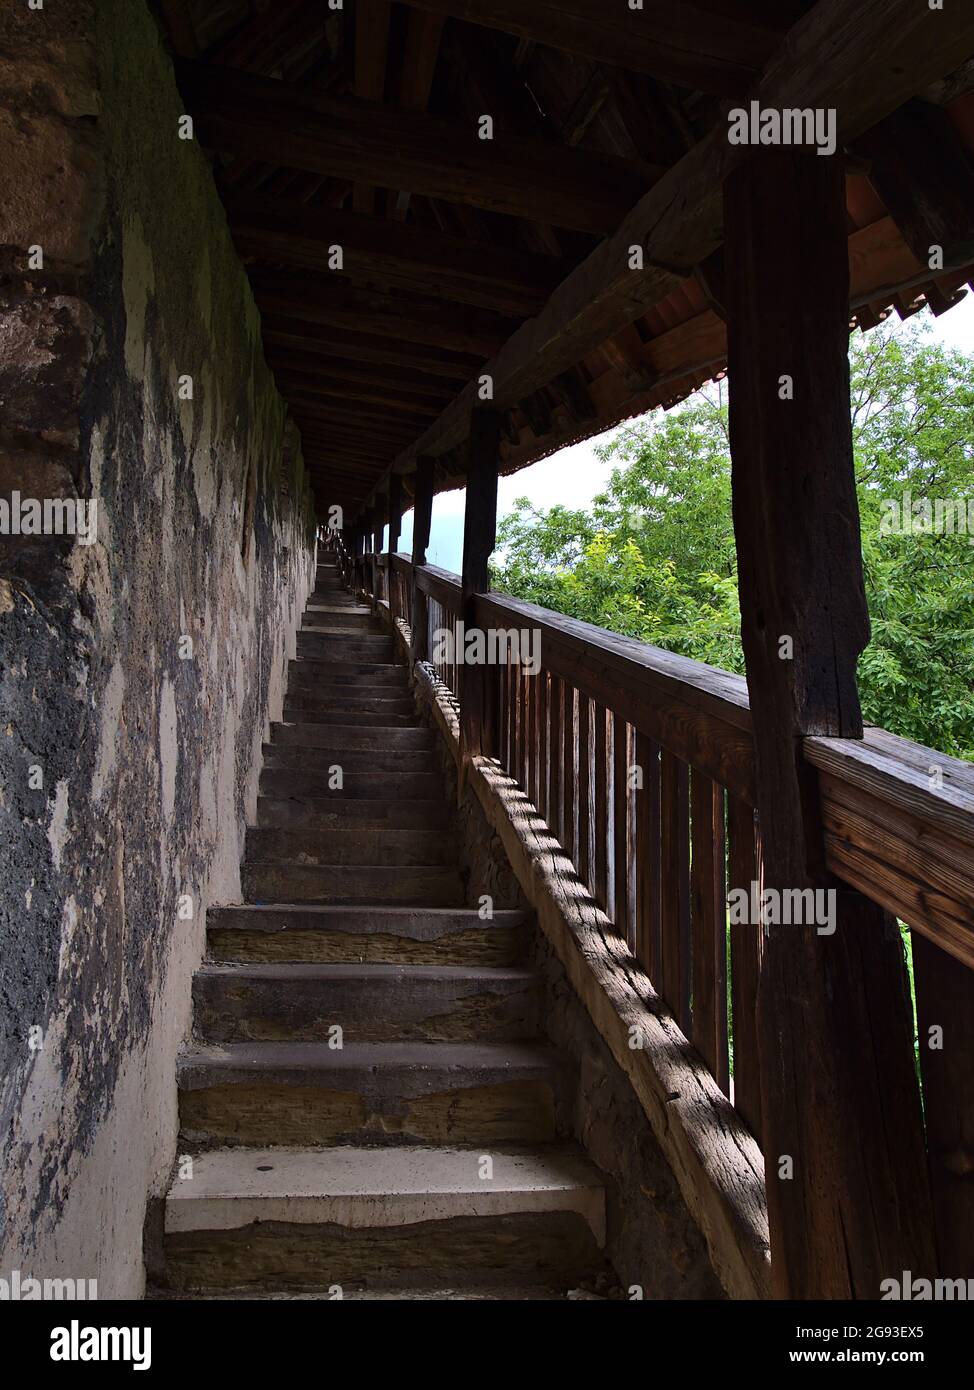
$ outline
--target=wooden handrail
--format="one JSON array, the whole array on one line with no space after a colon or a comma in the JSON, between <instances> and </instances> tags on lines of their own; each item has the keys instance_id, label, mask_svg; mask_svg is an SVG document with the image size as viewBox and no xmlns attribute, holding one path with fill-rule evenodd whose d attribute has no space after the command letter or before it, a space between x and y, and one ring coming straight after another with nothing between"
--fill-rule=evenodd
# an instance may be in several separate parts
<instances>
[{"instance_id":1,"label":"wooden handrail","mask_svg":"<svg viewBox=\"0 0 974 1390\"><path fill-rule=\"evenodd\" d=\"M826 835L827 865L836 876L890 911L971 969L974 961L974 767L874 727L867 729L863 740L810 737L803 740L802 755L818 770ZM539 633L543 668L564 680L751 806L755 805L753 744L746 680L733 674L500 593L487 593L475 598L476 621L481 628L529 629ZM449 611L458 611L461 593L460 577L427 564L416 570L417 587ZM412 567L407 556L395 555L392 567L404 572Z\"/></svg>"},{"instance_id":2,"label":"wooden handrail","mask_svg":"<svg viewBox=\"0 0 974 1390\"><path fill-rule=\"evenodd\" d=\"M745 679L639 641L507 596L492 593L477 597L476 611L480 627L531 629L539 632L543 666L687 761L754 806L753 750Z\"/></svg>"},{"instance_id":3,"label":"wooden handrail","mask_svg":"<svg viewBox=\"0 0 974 1390\"><path fill-rule=\"evenodd\" d=\"M416 581L421 591L434 599L447 609L454 612L458 611L461 600L461 583L459 577L434 566L427 565L418 568L416 572Z\"/></svg>"}]
</instances>

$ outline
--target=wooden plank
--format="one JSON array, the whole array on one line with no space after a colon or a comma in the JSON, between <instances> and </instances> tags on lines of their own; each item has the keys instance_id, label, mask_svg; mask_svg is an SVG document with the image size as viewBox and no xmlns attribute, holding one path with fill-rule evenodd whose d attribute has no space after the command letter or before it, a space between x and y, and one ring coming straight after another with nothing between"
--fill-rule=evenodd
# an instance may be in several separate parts
<instances>
[{"instance_id":1,"label":"wooden plank","mask_svg":"<svg viewBox=\"0 0 974 1390\"><path fill-rule=\"evenodd\" d=\"M791 2L782 6L781 19L772 25L721 10L707 3L666 4L664 0L642 0L638 12L623 6L613 8L588 0L560 0L526 6L518 0L408 0L415 7L491 27L601 63L645 73L693 89L728 95L744 90L774 46L780 32L797 13Z\"/></svg>"},{"instance_id":2,"label":"wooden plank","mask_svg":"<svg viewBox=\"0 0 974 1390\"><path fill-rule=\"evenodd\" d=\"M761 1092L757 1024L758 987L762 952L762 937L759 925L738 921L732 913L729 931L731 961L733 1052L733 1097L735 1106L758 1143L762 1142ZM727 819L728 856L727 862L728 892L743 891L750 899L753 884L759 882L754 810L738 798L728 796Z\"/></svg>"},{"instance_id":3,"label":"wooden plank","mask_svg":"<svg viewBox=\"0 0 974 1390\"><path fill-rule=\"evenodd\" d=\"M426 564L426 554L430 537L435 465L432 459L422 458L418 460L414 483L413 505L412 570L411 580L412 604L410 658L412 663L428 660L428 606L427 597L417 583L416 569Z\"/></svg>"},{"instance_id":4,"label":"wooden plank","mask_svg":"<svg viewBox=\"0 0 974 1390\"><path fill-rule=\"evenodd\" d=\"M177 78L203 144L227 153L279 163L284 148L289 167L323 175L394 188L404 187L429 197L523 218L539 218L580 232L609 233L663 171L660 166L544 141L509 137L501 127L491 140L480 140L476 124L329 94L240 71L181 61ZM358 212L372 210L356 203Z\"/></svg>"},{"instance_id":5,"label":"wooden plank","mask_svg":"<svg viewBox=\"0 0 974 1390\"><path fill-rule=\"evenodd\" d=\"M421 111L426 109L440 50L440 39L444 21L444 16L411 10L408 16L398 105L405 110ZM408 209L410 193L400 189L391 214L398 219L404 218Z\"/></svg>"},{"instance_id":6,"label":"wooden plank","mask_svg":"<svg viewBox=\"0 0 974 1390\"><path fill-rule=\"evenodd\" d=\"M563 811L562 782L564 773L562 724L564 695L563 684L557 676L552 676L550 680L549 699L549 792L546 818L555 836L564 844L562 819Z\"/></svg>"},{"instance_id":7,"label":"wooden plank","mask_svg":"<svg viewBox=\"0 0 974 1390\"><path fill-rule=\"evenodd\" d=\"M480 363L475 356L455 354L416 344L405 346L376 334L329 331L328 327L272 314L262 315L263 341L271 349L280 348L331 361L338 359L406 368L435 380L468 380Z\"/></svg>"},{"instance_id":8,"label":"wooden plank","mask_svg":"<svg viewBox=\"0 0 974 1390\"><path fill-rule=\"evenodd\" d=\"M590 853L591 825L590 806L591 800L590 779L591 757L590 736L591 702L587 694L580 690L578 696L578 852L576 863L579 877L584 884L591 887L591 858Z\"/></svg>"},{"instance_id":9,"label":"wooden plank","mask_svg":"<svg viewBox=\"0 0 974 1390\"><path fill-rule=\"evenodd\" d=\"M664 748L661 758L661 992L685 1034L690 1035L690 918L689 881L690 859L689 832L689 769L685 763Z\"/></svg>"},{"instance_id":10,"label":"wooden plank","mask_svg":"<svg viewBox=\"0 0 974 1390\"><path fill-rule=\"evenodd\" d=\"M847 341L849 281L843 165L805 149L762 147L726 181L724 216L731 400L730 429L742 628L753 727L765 890L777 895L830 890L815 773L801 758L801 735L827 734L854 740L863 732L856 683L856 660L868 640L850 423ZM827 920L768 926L760 979L758 1026L773 1279L781 1298L876 1297L890 1269L930 1269L933 1261L932 1222L902 949L882 910L852 891L835 896Z\"/></svg>"},{"instance_id":11,"label":"wooden plank","mask_svg":"<svg viewBox=\"0 0 974 1390\"><path fill-rule=\"evenodd\" d=\"M371 287L363 289L334 274L313 276L251 269L251 287L263 315L272 314L291 320L386 337L390 342L396 339L433 346L483 359L502 342L511 321L487 310L448 304L420 294L393 293Z\"/></svg>"},{"instance_id":12,"label":"wooden plank","mask_svg":"<svg viewBox=\"0 0 974 1390\"><path fill-rule=\"evenodd\" d=\"M391 6L388 0L356 0L354 12L355 24L354 87L355 97L379 103L383 100L388 55ZM356 181L353 190L353 206L356 211L370 213L375 209L375 188L367 182Z\"/></svg>"},{"instance_id":13,"label":"wooden plank","mask_svg":"<svg viewBox=\"0 0 974 1390\"><path fill-rule=\"evenodd\" d=\"M239 254L270 262L395 287L451 302L478 305L499 313L522 315L536 311L560 273L560 263L549 257L469 241L416 226L396 224L377 217L278 198L229 191L223 196L228 218ZM342 269L330 269L335 247L342 249Z\"/></svg>"},{"instance_id":14,"label":"wooden plank","mask_svg":"<svg viewBox=\"0 0 974 1390\"><path fill-rule=\"evenodd\" d=\"M747 148L728 145L726 124L719 120L712 132L675 164L629 213L614 234L601 243L552 294L543 311L517 330L489 365L497 406L511 406L546 384L671 291L719 246L723 236L721 192L727 174L748 154ZM862 0L853 8L844 0L820 0L794 25L750 94L762 106L837 109L837 144L841 148L932 81L956 68L974 50L974 10L956 5L940 12L908 0ZM467 389L414 446L416 452L442 453L462 442L475 392ZM645 270L629 270L628 248L643 246ZM407 468L415 454L411 448L401 454L396 466ZM820 61L823 51L832 55L828 63Z\"/></svg>"},{"instance_id":15,"label":"wooden plank","mask_svg":"<svg viewBox=\"0 0 974 1390\"><path fill-rule=\"evenodd\" d=\"M691 863L692 1039L724 1092L728 1092L727 1006L727 912L725 886L724 793L720 785L691 768L690 789L691 817Z\"/></svg>"},{"instance_id":16,"label":"wooden plank","mask_svg":"<svg viewBox=\"0 0 974 1390\"><path fill-rule=\"evenodd\" d=\"M570 684L562 682L564 695L562 771L562 841L569 856L577 866L575 797L577 782L577 736L576 713L576 691Z\"/></svg>"},{"instance_id":17,"label":"wooden plank","mask_svg":"<svg viewBox=\"0 0 974 1390\"><path fill-rule=\"evenodd\" d=\"M416 400L435 409L438 403L452 395L450 385L408 368L358 366L342 357L328 358L280 349L265 342L265 353L269 366L275 375L292 378L299 387L303 384L311 385L318 378L334 382L346 381L351 385L373 390L385 387L399 395L414 396Z\"/></svg>"},{"instance_id":18,"label":"wooden plank","mask_svg":"<svg viewBox=\"0 0 974 1390\"><path fill-rule=\"evenodd\" d=\"M649 975L656 989L661 992L661 799L659 746L640 731L636 733L636 762L641 770L642 784L636 798L637 836L636 846L637 868L636 884L637 904L635 954Z\"/></svg>"},{"instance_id":19,"label":"wooden plank","mask_svg":"<svg viewBox=\"0 0 974 1390\"><path fill-rule=\"evenodd\" d=\"M974 1185L970 1179L974 1168L974 1042L974 973L914 932L912 944L920 1061L923 1084L925 1126L936 1225L938 1268L948 1278L974 1279Z\"/></svg>"},{"instance_id":20,"label":"wooden plank","mask_svg":"<svg viewBox=\"0 0 974 1390\"><path fill-rule=\"evenodd\" d=\"M974 257L974 161L949 118L941 108L915 97L882 120L857 142L856 150L869 158L869 178L920 264L929 268L932 248L941 249L940 270L968 264Z\"/></svg>"},{"instance_id":21,"label":"wooden plank","mask_svg":"<svg viewBox=\"0 0 974 1390\"><path fill-rule=\"evenodd\" d=\"M969 841L856 786L823 772L818 779L828 848L834 845L837 863L870 864L867 881L852 884L873 897L961 961L974 967L974 866ZM951 917L953 924L949 939L945 939L941 918ZM848 877L840 866L836 870L843 877Z\"/></svg>"},{"instance_id":22,"label":"wooden plank","mask_svg":"<svg viewBox=\"0 0 974 1390\"><path fill-rule=\"evenodd\" d=\"M593 757L593 791L594 795L593 818L593 893L602 908L608 913L609 898L608 853L609 814L608 761L608 712L605 705L595 702L592 711Z\"/></svg>"},{"instance_id":23,"label":"wooden plank","mask_svg":"<svg viewBox=\"0 0 974 1390\"><path fill-rule=\"evenodd\" d=\"M435 405L412 391L397 391L377 385L369 386L331 378L310 371L306 374L277 372L277 378L283 392L296 409L301 404L309 414L328 417L330 399L340 402L364 403L381 407L384 415L409 417L415 427L435 409Z\"/></svg>"},{"instance_id":24,"label":"wooden plank","mask_svg":"<svg viewBox=\"0 0 974 1390\"><path fill-rule=\"evenodd\" d=\"M198 56L200 50L190 12L189 0L159 0L159 8L165 23L171 45L176 54L183 58L194 59Z\"/></svg>"},{"instance_id":25,"label":"wooden plank","mask_svg":"<svg viewBox=\"0 0 974 1390\"><path fill-rule=\"evenodd\" d=\"M468 629L476 625L473 597L489 587L489 560L496 543L497 488L500 427L499 415L489 410L480 410L471 424L471 440L464 513L462 588L460 617ZM461 769L472 757L491 754L486 731L488 691L484 665L462 665L459 688L460 708Z\"/></svg>"},{"instance_id":26,"label":"wooden plank","mask_svg":"<svg viewBox=\"0 0 974 1390\"><path fill-rule=\"evenodd\" d=\"M390 475L388 499L388 544L387 548L390 555L394 555L398 550L401 531L402 511L402 487L401 478L397 475Z\"/></svg>"},{"instance_id":27,"label":"wooden plank","mask_svg":"<svg viewBox=\"0 0 974 1390\"><path fill-rule=\"evenodd\" d=\"M853 741L815 737L803 739L803 755L806 760L838 781L857 787L935 830L957 838L974 848L974 767L967 763L871 726L866 729L862 740Z\"/></svg>"},{"instance_id":28,"label":"wooden plank","mask_svg":"<svg viewBox=\"0 0 974 1390\"><path fill-rule=\"evenodd\" d=\"M538 760L538 776L537 805L542 818L547 820L549 804L549 758L550 738L549 715L549 676L547 671L542 668L536 679L538 706L537 752Z\"/></svg>"},{"instance_id":29,"label":"wooden plank","mask_svg":"<svg viewBox=\"0 0 974 1390\"><path fill-rule=\"evenodd\" d=\"M233 68L249 68L261 72L270 72L296 48L296 35L303 31L306 41L309 28L313 30L316 18L321 23L320 10L315 0L276 0L274 7L256 11L223 40L206 49L206 63Z\"/></svg>"},{"instance_id":30,"label":"wooden plank","mask_svg":"<svg viewBox=\"0 0 974 1390\"><path fill-rule=\"evenodd\" d=\"M613 731L613 910L612 915L618 934L629 940L630 895L629 890L629 769L630 765L629 726L615 714L612 721Z\"/></svg>"}]
</instances>

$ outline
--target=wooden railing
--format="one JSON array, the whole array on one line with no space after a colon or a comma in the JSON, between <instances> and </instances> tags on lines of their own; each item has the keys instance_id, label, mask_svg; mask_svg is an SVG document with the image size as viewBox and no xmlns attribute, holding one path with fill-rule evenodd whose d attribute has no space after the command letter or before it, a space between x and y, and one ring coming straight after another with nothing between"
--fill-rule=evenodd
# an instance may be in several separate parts
<instances>
[{"instance_id":1,"label":"wooden railing","mask_svg":"<svg viewBox=\"0 0 974 1390\"><path fill-rule=\"evenodd\" d=\"M727 894L761 882L761 853L748 690L743 678L501 594L489 593L472 600L476 624L481 631L525 631L539 645L536 675L511 658L490 669L484 746L523 790L571 859L580 880L605 911L755 1138L762 1134L756 1007L762 935L753 925L728 925ZM974 768L873 727L861 739L805 738L801 755L817 770L829 871L910 926L914 934L916 1005L920 1023L951 1024L971 1037L966 968L974 967ZM974 1170L974 1154L943 1152L971 1122L971 1059L921 1050L926 1135L932 1162ZM384 561L392 619L410 625L413 583L426 598L427 630L422 649L435 658L439 632L456 630L462 595L459 577L395 554ZM434 660L433 673L462 703L462 661ZM356 565L363 578L371 572L369 556Z\"/></svg>"}]
</instances>

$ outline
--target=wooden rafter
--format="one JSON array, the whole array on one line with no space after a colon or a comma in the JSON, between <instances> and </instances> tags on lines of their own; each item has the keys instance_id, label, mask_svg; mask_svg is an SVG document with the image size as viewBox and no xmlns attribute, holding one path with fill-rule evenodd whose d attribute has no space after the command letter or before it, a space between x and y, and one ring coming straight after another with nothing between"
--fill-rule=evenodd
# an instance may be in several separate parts
<instances>
[{"instance_id":1,"label":"wooden rafter","mask_svg":"<svg viewBox=\"0 0 974 1390\"><path fill-rule=\"evenodd\" d=\"M225 197L228 219L240 254L274 264L287 265L405 289L458 303L466 303L521 316L537 311L565 267L553 259L428 232L367 215L232 192ZM332 268L333 247L342 248L342 269Z\"/></svg>"},{"instance_id":2,"label":"wooden rafter","mask_svg":"<svg viewBox=\"0 0 974 1390\"><path fill-rule=\"evenodd\" d=\"M720 126L691 150L633 209L613 236L604 241L554 292L542 313L522 326L487 367L499 404L512 404L548 381L672 290L719 246L722 237L721 188L742 152L726 142L726 127ZM955 69L974 46L974 10L932 11L909 0L864 0L852 12L843 0L823 0L792 29L753 93L763 106L795 105L836 109L839 143L846 144L943 72ZM477 390L470 385L430 429L396 461L400 469L409 468L419 454L438 454L464 441ZM629 250L634 244L643 248L645 270L629 270ZM821 63L824 50L835 54L832 64Z\"/></svg>"},{"instance_id":3,"label":"wooden rafter","mask_svg":"<svg viewBox=\"0 0 974 1390\"><path fill-rule=\"evenodd\" d=\"M669 0L643 0L641 9L633 10L623 3L609 7L600 0L548 0L528 4L521 0L408 0L418 8L463 19L615 66L648 73L691 88L725 95L740 92L758 72L779 39L781 31L798 13L791 0L781 0L781 23L773 25L737 18L724 7L701 0L697 3L672 4Z\"/></svg>"},{"instance_id":4,"label":"wooden rafter","mask_svg":"<svg viewBox=\"0 0 974 1390\"><path fill-rule=\"evenodd\" d=\"M345 331L394 336L397 341L420 344L483 359L499 348L509 335L513 320L485 309L444 303L421 294L395 294L373 288L361 288L336 275L311 277L259 270L252 273L251 283L260 311L303 323L318 324Z\"/></svg>"},{"instance_id":5,"label":"wooden rafter","mask_svg":"<svg viewBox=\"0 0 974 1390\"><path fill-rule=\"evenodd\" d=\"M355 0L355 50L354 89L356 97L376 103L382 103L387 69L391 7L390 0ZM358 181L354 185L353 206L356 211L371 213L375 208L375 189L371 184Z\"/></svg>"},{"instance_id":6,"label":"wooden rafter","mask_svg":"<svg viewBox=\"0 0 974 1390\"><path fill-rule=\"evenodd\" d=\"M204 143L223 152L274 161L286 160L289 167L384 187L407 187L415 193L594 233L608 232L663 170L659 166L622 160L545 142L511 137L499 129L492 140L481 140L474 120L453 121L421 112L401 112L349 98L325 96L269 78L204 65L180 63L180 83Z\"/></svg>"}]
</instances>

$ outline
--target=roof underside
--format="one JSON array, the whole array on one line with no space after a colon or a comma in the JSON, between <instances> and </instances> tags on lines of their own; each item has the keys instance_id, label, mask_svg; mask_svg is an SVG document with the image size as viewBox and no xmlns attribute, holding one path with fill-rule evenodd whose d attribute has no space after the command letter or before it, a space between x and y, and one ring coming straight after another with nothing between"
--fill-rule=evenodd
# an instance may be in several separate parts
<instances>
[{"instance_id":1,"label":"roof underside","mask_svg":"<svg viewBox=\"0 0 974 1390\"><path fill-rule=\"evenodd\" d=\"M501 468L506 472L649 408L671 405L725 368L719 185L705 172L725 157L726 106L744 101L776 66L798 70L803 47L822 45L813 25L842 10L833 0L643 0L642 11L597 0L347 0L342 10L316 0L158 0L198 138L210 153L231 229L262 315L266 357L298 426L320 509L338 502L350 516L371 501L391 467L408 475L420 453L437 457L439 487L457 485L465 470L465 425L486 370L504 419ZM886 67L861 77L886 91L871 99L856 87L838 113L846 151L853 324L869 328L891 308L905 316L927 302L938 313L957 301L974 271L974 242L958 225L974 216L974 65L962 31L916 62L916 82L897 91ZM934 272L920 255L933 232L916 210L934 203L945 208L947 260ZM636 242L647 249L644 272L613 264ZM828 97L828 81L808 74L796 92ZM697 179L699 209L681 196ZM862 11L882 11L882 0L865 0ZM911 57L922 43L906 34Z\"/></svg>"}]
</instances>

